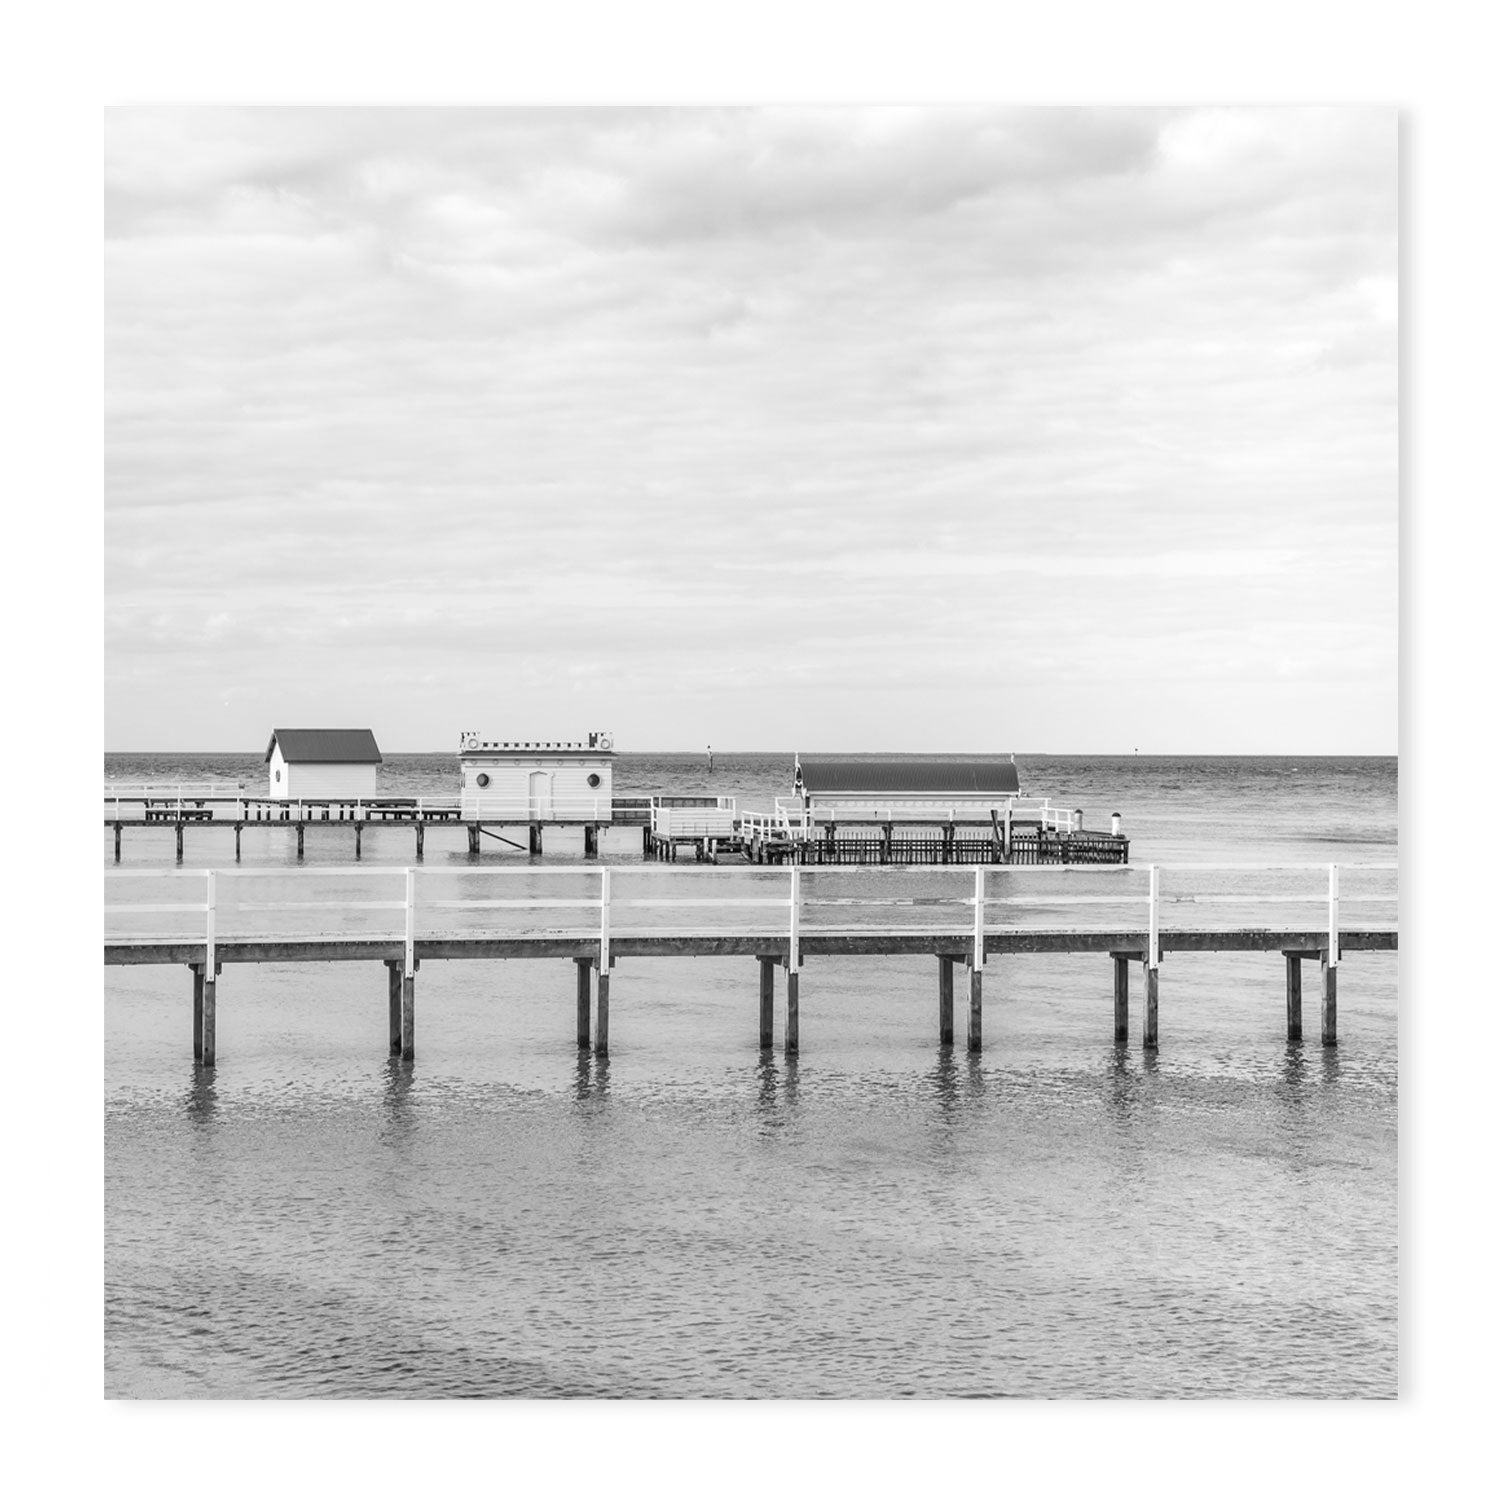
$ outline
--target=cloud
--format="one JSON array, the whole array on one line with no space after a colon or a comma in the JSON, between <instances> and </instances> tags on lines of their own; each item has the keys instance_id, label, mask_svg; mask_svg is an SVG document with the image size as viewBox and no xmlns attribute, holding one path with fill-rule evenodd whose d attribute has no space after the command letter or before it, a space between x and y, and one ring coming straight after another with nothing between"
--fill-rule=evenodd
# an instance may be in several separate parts
<instances>
[{"instance_id":1,"label":"cloud","mask_svg":"<svg viewBox=\"0 0 1500 1500\"><path fill-rule=\"evenodd\" d=\"M395 743L447 744L453 723L484 717L474 686L507 672L521 685L496 732L555 722L585 682L617 723L676 678L693 683L693 697L652 705L653 744L696 743L778 675L879 680L949 682L957 660L1004 683L1149 653L1161 722L1196 732L1206 639L1248 683L1302 661L1333 677L1343 668L1321 648L1330 609L1379 654L1394 637L1396 497L1396 189L1394 115L1372 110L111 110L106 125L106 639L111 743L168 743L185 660L208 682L229 661L239 690L217 724L218 745L253 741L278 716L291 654L327 673L355 660L423 660L436 689ZM798 711L877 746L889 718L833 694ZM1266 705L1251 693L1216 729L1229 749ZM1043 706L1032 744L1074 721ZM1395 720L1375 699L1363 745Z\"/></svg>"}]
</instances>

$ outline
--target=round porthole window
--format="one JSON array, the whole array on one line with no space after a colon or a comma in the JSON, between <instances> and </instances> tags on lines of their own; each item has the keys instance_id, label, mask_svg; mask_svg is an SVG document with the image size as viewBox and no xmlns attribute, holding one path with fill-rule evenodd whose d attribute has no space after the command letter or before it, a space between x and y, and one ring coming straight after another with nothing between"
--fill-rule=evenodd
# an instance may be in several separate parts
<instances>
[{"instance_id":1,"label":"round porthole window","mask_svg":"<svg viewBox=\"0 0 1500 1500\"><path fill-rule=\"evenodd\" d=\"M587 784L592 788L597 788L600 784L600 776L596 773L591 773L587 778Z\"/></svg>"},{"instance_id":2,"label":"round porthole window","mask_svg":"<svg viewBox=\"0 0 1500 1500\"><path fill-rule=\"evenodd\" d=\"M476 784L481 788L487 787L490 783L490 778L487 773L481 772L476 776Z\"/></svg>"}]
</instances>

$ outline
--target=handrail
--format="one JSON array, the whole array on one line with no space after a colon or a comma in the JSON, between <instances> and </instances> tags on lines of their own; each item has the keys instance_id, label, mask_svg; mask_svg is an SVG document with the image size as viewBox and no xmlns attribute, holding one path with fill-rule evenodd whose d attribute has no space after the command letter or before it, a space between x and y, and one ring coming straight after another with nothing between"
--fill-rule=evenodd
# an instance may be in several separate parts
<instances>
[{"instance_id":1,"label":"handrail","mask_svg":"<svg viewBox=\"0 0 1500 1500\"><path fill-rule=\"evenodd\" d=\"M820 897L803 892L804 876L816 881L825 871L793 865L776 871L741 871L756 885L778 887L785 893L765 896L616 896L613 880L655 882L712 878L709 872L663 871L660 866L494 868L477 877L471 870L378 866L338 866L307 870L264 867L189 870L169 869L106 871L106 882L135 879L203 880L205 900L186 902L105 904L105 915L169 913L203 914L205 962L212 966L223 940L218 918L226 911L401 911L403 961L407 975L415 972L419 875L424 884L443 879L563 878L583 887L587 894L530 894L514 899L467 896L425 900L423 908L435 910L597 910L599 961L606 970L611 960L612 910L705 907L784 910L790 968L800 969L804 935L826 929L806 926L805 914L815 908L901 907L915 901L891 895ZM1326 904L1328 963L1338 963L1342 903L1385 903L1397 900L1395 893L1340 896L1340 871L1394 870L1393 863L1375 862L1343 866L1295 864L1090 867L1086 876L1110 880L1145 873L1149 888L1102 894L1043 890L1024 895L990 893L989 879L1035 881L1062 873L1077 876L1084 871L987 866L907 867L902 874L918 877L972 872L972 896L922 897L922 904L971 908L973 966L983 969L991 906L1145 905L1146 963L1154 969L1160 965L1163 905L1215 901L1243 904ZM241 901L223 899L223 885L273 877L304 884L330 875L404 879L401 900ZM1162 893L1162 872L1182 868L1236 871L1326 870L1326 884L1310 892ZM837 879L864 868L889 876L889 867L841 867L825 872Z\"/></svg>"}]
</instances>

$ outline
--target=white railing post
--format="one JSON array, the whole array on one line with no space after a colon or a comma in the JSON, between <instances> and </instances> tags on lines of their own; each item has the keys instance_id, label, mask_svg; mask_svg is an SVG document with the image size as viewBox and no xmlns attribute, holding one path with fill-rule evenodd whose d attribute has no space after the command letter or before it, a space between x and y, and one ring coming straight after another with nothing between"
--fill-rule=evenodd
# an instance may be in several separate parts
<instances>
[{"instance_id":1,"label":"white railing post","mask_svg":"<svg viewBox=\"0 0 1500 1500\"><path fill-rule=\"evenodd\" d=\"M415 958L414 954L416 894L415 889L415 869L409 866L405 870L405 898L404 977L413 978L415 974Z\"/></svg>"},{"instance_id":2,"label":"white railing post","mask_svg":"<svg viewBox=\"0 0 1500 1500\"><path fill-rule=\"evenodd\" d=\"M801 905L801 867L793 863L790 868L788 969L792 973L799 973L800 967Z\"/></svg>"},{"instance_id":3,"label":"white railing post","mask_svg":"<svg viewBox=\"0 0 1500 1500\"><path fill-rule=\"evenodd\" d=\"M607 974L611 965L610 943L611 939L611 871L607 866L599 869L600 881L600 947L599 970L600 974Z\"/></svg>"},{"instance_id":4,"label":"white railing post","mask_svg":"<svg viewBox=\"0 0 1500 1500\"><path fill-rule=\"evenodd\" d=\"M211 981L216 973L216 872L210 868L206 872L205 977Z\"/></svg>"},{"instance_id":5,"label":"white railing post","mask_svg":"<svg viewBox=\"0 0 1500 1500\"><path fill-rule=\"evenodd\" d=\"M1339 943L1339 866L1332 862L1329 866L1328 895L1328 909L1329 943L1328 961L1331 967L1338 964Z\"/></svg>"},{"instance_id":6,"label":"white railing post","mask_svg":"<svg viewBox=\"0 0 1500 1500\"><path fill-rule=\"evenodd\" d=\"M985 911L985 871L983 867L976 867L973 904L974 908L974 943L973 968L977 971L982 971L985 966L985 940L984 933Z\"/></svg>"},{"instance_id":7,"label":"white railing post","mask_svg":"<svg viewBox=\"0 0 1500 1500\"><path fill-rule=\"evenodd\" d=\"M1147 964L1150 969L1159 968L1160 906L1159 868L1154 864L1149 867L1149 927Z\"/></svg>"}]
</instances>

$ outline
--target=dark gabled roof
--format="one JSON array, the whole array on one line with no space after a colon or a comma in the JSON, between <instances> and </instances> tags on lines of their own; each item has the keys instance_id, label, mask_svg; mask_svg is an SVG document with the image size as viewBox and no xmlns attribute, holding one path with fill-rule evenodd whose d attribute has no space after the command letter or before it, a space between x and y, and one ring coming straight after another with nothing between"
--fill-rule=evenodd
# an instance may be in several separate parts
<instances>
[{"instance_id":1,"label":"dark gabled roof","mask_svg":"<svg viewBox=\"0 0 1500 1500\"><path fill-rule=\"evenodd\" d=\"M270 760L275 747L279 742L283 758L290 763L379 764L383 759L370 729L275 729L267 747L265 759Z\"/></svg>"},{"instance_id":2,"label":"dark gabled roof","mask_svg":"<svg viewBox=\"0 0 1500 1500\"><path fill-rule=\"evenodd\" d=\"M846 757L798 756L801 787L809 794L908 796L945 795L974 797L1018 794L1019 786L1018 771L1011 757L991 756L850 756Z\"/></svg>"}]
</instances>

